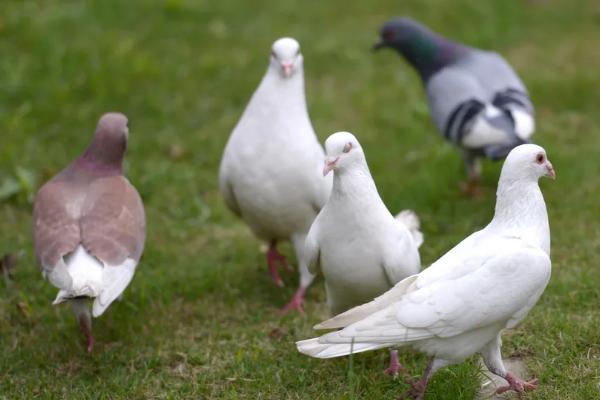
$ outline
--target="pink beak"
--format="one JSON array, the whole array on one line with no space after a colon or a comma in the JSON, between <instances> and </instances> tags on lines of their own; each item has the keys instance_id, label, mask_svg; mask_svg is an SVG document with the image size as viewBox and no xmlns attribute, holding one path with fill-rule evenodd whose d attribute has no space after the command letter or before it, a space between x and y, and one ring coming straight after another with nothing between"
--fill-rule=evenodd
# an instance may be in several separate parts
<instances>
[{"instance_id":1,"label":"pink beak","mask_svg":"<svg viewBox=\"0 0 600 400\"><path fill-rule=\"evenodd\" d=\"M546 176L554 180L556 179L556 174L554 169L553 166L550 161L547 161L546 164L546 169L547 171L545 176Z\"/></svg>"},{"instance_id":2,"label":"pink beak","mask_svg":"<svg viewBox=\"0 0 600 400\"><path fill-rule=\"evenodd\" d=\"M289 77L291 74L293 70L293 63L283 62L282 61L281 65L283 72L283 73L285 77Z\"/></svg>"},{"instance_id":3,"label":"pink beak","mask_svg":"<svg viewBox=\"0 0 600 400\"><path fill-rule=\"evenodd\" d=\"M334 159L329 158L325 160L325 163L323 171L323 176L325 176L336 167L336 164L339 159L339 157L337 157Z\"/></svg>"}]
</instances>

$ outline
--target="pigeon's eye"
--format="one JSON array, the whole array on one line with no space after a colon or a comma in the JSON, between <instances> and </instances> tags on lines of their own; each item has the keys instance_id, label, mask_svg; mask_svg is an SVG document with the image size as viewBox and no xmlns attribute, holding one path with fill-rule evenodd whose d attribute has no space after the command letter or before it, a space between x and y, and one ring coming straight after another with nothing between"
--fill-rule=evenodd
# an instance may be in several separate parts
<instances>
[{"instance_id":1,"label":"pigeon's eye","mask_svg":"<svg viewBox=\"0 0 600 400\"><path fill-rule=\"evenodd\" d=\"M349 142L344 146L343 151L343 153L349 153L352 148L352 144L353 143Z\"/></svg>"},{"instance_id":2,"label":"pigeon's eye","mask_svg":"<svg viewBox=\"0 0 600 400\"><path fill-rule=\"evenodd\" d=\"M297 57L300 53L300 48L298 48L295 55Z\"/></svg>"},{"instance_id":3,"label":"pigeon's eye","mask_svg":"<svg viewBox=\"0 0 600 400\"><path fill-rule=\"evenodd\" d=\"M542 164L545 160L544 154L541 153L536 156L536 160L538 164Z\"/></svg>"},{"instance_id":4,"label":"pigeon's eye","mask_svg":"<svg viewBox=\"0 0 600 400\"><path fill-rule=\"evenodd\" d=\"M387 41L389 41L393 39L394 37L394 32L390 30L383 32L383 38Z\"/></svg>"},{"instance_id":5,"label":"pigeon's eye","mask_svg":"<svg viewBox=\"0 0 600 400\"><path fill-rule=\"evenodd\" d=\"M272 57L276 59L277 57L275 51L272 51L271 54Z\"/></svg>"}]
</instances>

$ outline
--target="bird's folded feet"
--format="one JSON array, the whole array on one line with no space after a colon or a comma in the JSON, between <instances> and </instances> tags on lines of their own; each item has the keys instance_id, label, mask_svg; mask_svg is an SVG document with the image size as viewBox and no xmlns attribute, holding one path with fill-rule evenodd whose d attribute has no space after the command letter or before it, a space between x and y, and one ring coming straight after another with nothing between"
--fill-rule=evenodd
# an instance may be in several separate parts
<instances>
[{"instance_id":1,"label":"bird's folded feet","mask_svg":"<svg viewBox=\"0 0 600 400\"><path fill-rule=\"evenodd\" d=\"M304 311L302 305L305 296L306 288L299 287L292 298L289 303L280 310L280 313L284 315L288 313L294 309L300 314L304 314Z\"/></svg>"},{"instance_id":2,"label":"bird's folded feet","mask_svg":"<svg viewBox=\"0 0 600 400\"><path fill-rule=\"evenodd\" d=\"M534 390L537 386L538 380L534 379L530 381L525 381L509 372L505 377L509 385L500 387L496 390L496 394L500 394L510 390L513 390L518 393L521 394L525 392Z\"/></svg>"}]
</instances>

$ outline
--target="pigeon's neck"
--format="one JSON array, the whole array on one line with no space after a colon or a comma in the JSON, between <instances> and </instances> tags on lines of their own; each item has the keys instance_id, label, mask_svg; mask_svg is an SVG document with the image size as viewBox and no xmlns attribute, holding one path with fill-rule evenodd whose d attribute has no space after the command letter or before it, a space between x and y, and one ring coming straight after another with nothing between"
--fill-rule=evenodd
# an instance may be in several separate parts
<instances>
[{"instance_id":1,"label":"pigeon's neck","mask_svg":"<svg viewBox=\"0 0 600 400\"><path fill-rule=\"evenodd\" d=\"M256 92L252 102L255 100L259 101L262 106L268 105L269 107L276 106L276 109L285 109L287 114L297 112L307 114L307 109L305 95L304 79L302 66L299 66L292 76L288 77L283 77L275 67L270 65Z\"/></svg>"},{"instance_id":2,"label":"pigeon's neck","mask_svg":"<svg viewBox=\"0 0 600 400\"><path fill-rule=\"evenodd\" d=\"M459 59L460 56L466 52L466 47L442 37L432 32L422 32L410 41L399 46L394 46L395 49L406 58L409 63L417 70L424 82L427 82L430 77L441 69Z\"/></svg>"},{"instance_id":3,"label":"pigeon's neck","mask_svg":"<svg viewBox=\"0 0 600 400\"><path fill-rule=\"evenodd\" d=\"M341 171L336 171L334 175L332 191L330 197L330 203L337 204L348 205L356 209L356 206L371 206L375 202L382 202L367 165L354 165L352 168Z\"/></svg>"},{"instance_id":4,"label":"pigeon's neck","mask_svg":"<svg viewBox=\"0 0 600 400\"><path fill-rule=\"evenodd\" d=\"M496 206L494 218L490 224L490 228L508 235L519 237L539 247L549 255L550 249L550 233L546 205L541 191L537 182L533 181L524 182L520 181L505 182L501 179L498 186Z\"/></svg>"},{"instance_id":5,"label":"pigeon's neck","mask_svg":"<svg viewBox=\"0 0 600 400\"><path fill-rule=\"evenodd\" d=\"M75 171L96 176L105 176L122 175L122 161L124 149L117 150L110 146L104 146L104 144L95 140L88 148L72 165L71 169Z\"/></svg>"}]
</instances>

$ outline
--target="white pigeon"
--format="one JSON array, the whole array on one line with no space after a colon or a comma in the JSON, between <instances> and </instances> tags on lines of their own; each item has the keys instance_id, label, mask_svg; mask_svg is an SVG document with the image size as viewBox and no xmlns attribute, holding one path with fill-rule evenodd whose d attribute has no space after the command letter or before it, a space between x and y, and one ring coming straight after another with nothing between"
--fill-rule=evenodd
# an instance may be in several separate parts
<instances>
[{"instance_id":1,"label":"white pigeon","mask_svg":"<svg viewBox=\"0 0 600 400\"><path fill-rule=\"evenodd\" d=\"M317 138L308 115L304 90L303 59L298 42L291 38L282 38L274 42L267 71L230 137L223 154L219 175L220 190L228 207L245 221L257 237L269 243L267 262L273 278L278 285L284 285L277 271L277 263L287 265L285 259L276 249L278 240L290 240L300 261L306 235L314 219L326 201L331 190L331 179L324 178L321 173L324 160L324 152ZM287 312L294 307L300 312L305 291L315 277L305 268L300 268L300 286L289 304L283 309Z\"/></svg>"},{"instance_id":2,"label":"white pigeon","mask_svg":"<svg viewBox=\"0 0 600 400\"><path fill-rule=\"evenodd\" d=\"M388 210L380 197L369 170L362 147L353 134L346 132L339 132L330 136L325 142L326 156L324 175L334 170L333 188L329 199L315 220L307 236L304 256L310 272L316 275L319 266L324 276L329 309L333 316L370 300L388 290L401 280L419 272L421 264L418 249L423 240L417 215L407 209L394 217ZM387 373L396 374L398 364L397 353L393 351Z\"/></svg>"},{"instance_id":3,"label":"white pigeon","mask_svg":"<svg viewBox=\"0 0 600 400\"><path fill-rule=\"evenodd\" d=\"M544 199L537 180L543 176L555 178L555 172L542 147L526 144L517 147L510 152L504 164L498 185L495 215L489 225L468 237L424 271L403 280L390 290L370 303L354 308L316 326L320 329L344 328L321 337L297 342L298 351L314 357L327 358L398 345L410 345L432 357L423 377L418 382L412 382L411 396L421 400L431 375L441 367L460 362L478 351L490 371L506 379L508 386L499 388L498 393L513 389L519 393L536 388L536 381L527 382L505 370L501 356L501 332L518 324L535 304L547 285L551 273L549 224Z\"/></svg>"}]
</instances>

